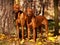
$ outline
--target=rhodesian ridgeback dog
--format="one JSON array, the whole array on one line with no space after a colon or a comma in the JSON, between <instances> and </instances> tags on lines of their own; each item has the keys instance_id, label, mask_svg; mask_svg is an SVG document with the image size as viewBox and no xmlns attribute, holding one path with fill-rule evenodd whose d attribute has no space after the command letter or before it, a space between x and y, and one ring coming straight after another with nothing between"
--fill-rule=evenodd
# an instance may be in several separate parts
<instances>
[{"instance_id":1,"label":"rhodesian ridgeback dog","mask_svg":"<svg viewBox=\"0 0 60 45\"><path fill-rule=\"evenodd\" d=\"M39 16L33 16L31 20L30 24L28 24L28 28L30 32L30 28L32 27L33 31L33 38L35 42L36 40L36 30L35 29L39 27L41 28L42 25L46 26L45 27L46 33L48 37L48 23L47 19L43 16L37 15Z\"/></svg>"}]
</instances>

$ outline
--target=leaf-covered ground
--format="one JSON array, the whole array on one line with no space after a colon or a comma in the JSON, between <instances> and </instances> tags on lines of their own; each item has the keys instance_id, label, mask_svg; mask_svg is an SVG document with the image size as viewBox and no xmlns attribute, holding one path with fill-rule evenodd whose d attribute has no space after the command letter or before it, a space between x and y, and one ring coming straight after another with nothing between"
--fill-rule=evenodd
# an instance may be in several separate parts
<instances>
[{"instance_id":1,"label":"leaf-covered ground","mask_svg":"<svg viewBox=\"0 0 60 45\"><path fill-rule=\"evenodd\" d=\"M20 42L20 45L60 45L60 36L52 36L54 35L50 33L47 35L49 35L46 41L46 38L37 38L35 43L32 38L31 40L30 38L29 42L27 39L18 41L18 38L12 38L8 39L7 37L9 37L4 35L5 34L0 34L0 45L19 45Z\"/></svg>"}]
</instances>

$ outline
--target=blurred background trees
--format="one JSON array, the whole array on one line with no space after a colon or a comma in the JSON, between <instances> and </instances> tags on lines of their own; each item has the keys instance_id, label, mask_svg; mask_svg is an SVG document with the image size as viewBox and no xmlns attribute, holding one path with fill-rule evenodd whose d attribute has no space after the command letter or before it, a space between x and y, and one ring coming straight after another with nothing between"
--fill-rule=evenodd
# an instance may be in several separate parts
<instances>
[{"instance_id":1,"label":"blurred background trees","mask_svg":"<svg viewBox=\"0 0 60 45\"><path fill-rule=\"evenodd\" d=\"M29 6L34 9L35 16L36 15L41 15L45 16L48 20L52 20L50 21L49 22L49 30L51 30L50 27L51 27L53 31L53 27L54 29L55 30L55 34L57 34L58 33L59 29L58 25L60 25L59 20L60 22L60 0L58 1L59 0L54 1L56 0L0 0L0 33L2 33L6 34L4 33L9 34L13 31L13 32L17 30L13 28L15 27L14 24L16 23L13 23L14 17L15 15L12 14L13 8L14 3L17 3L14 1L17 1L19 5L23 6L21 8L21 10L25 11L27 7L28 6ZM54 25L56 27L54 28ZM57 2L58 2L58 3L57 4ZM56 32L57 32L57 33L56 33Z\"/></svg>"}]
</instances>

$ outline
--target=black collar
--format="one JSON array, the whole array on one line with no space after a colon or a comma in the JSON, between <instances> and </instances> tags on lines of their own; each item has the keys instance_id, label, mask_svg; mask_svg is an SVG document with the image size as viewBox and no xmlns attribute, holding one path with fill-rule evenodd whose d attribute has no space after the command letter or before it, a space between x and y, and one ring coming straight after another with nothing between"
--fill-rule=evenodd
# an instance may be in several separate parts
<instances>
[{"instance_id":1,"label":"black collar","mask_svg":"<svg viewBox=\"0 0 60 45\"><path fill-rule=\"evenodd\" d=\"M22 14L24 12L20 10L16 13L18 13Z\"/></svg>"}]
</instances>

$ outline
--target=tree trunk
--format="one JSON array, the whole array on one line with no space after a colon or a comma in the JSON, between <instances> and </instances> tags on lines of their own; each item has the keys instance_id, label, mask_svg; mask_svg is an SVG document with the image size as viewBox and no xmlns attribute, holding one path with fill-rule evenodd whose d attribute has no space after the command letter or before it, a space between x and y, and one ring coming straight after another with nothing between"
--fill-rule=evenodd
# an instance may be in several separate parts
<instances>
[{"instance_id":1,"label":"tree trunk","mask_svg":"<svg viewBox=\"0 0 60 45\"><path fill-rule=\"evenodd\" d=\"M44 17L44 14L45 4L43 4L42 9L42 14Z\"/></svg>"},{"instance_id":2,"label":"tree trunk","mask_svg":"<svg viewBox=\"0 0 60 45\"><path fill-rule=\"evenodd\" d=\"M54 0L54 9L55 17L54 16L55 23L55 29L54 36L58 35L59 33L58 34L59 29L58 22L59 22L58 17L58 0Z\"/></svg>"},{"instance_id":3,"label":"tree trunk","mask_svg":"<svg viewBox=\"0 0 60 45\"><path fill-rule=\"evenodd\" d=\"M45 4L45 0L41 0L41 15L44 16Z\"/></svg>"},{"instance_id":4,"label":"tree trunk","mask_svg":"<svg viewBox=\"0 0 60 45\"><path fill-rule=\"evenodd\" d=\"M0 13L1 11L0 16L0 23L1 21L0 25L0 29L1 29L3 34L8 34L6 35L10 34L10 31L13 30L13 26L14 28L13 23L13 17L12 13L13 9L13 3L14 5L13 1L15 0L0 0Z\"/></svg>"}]
</instances>

